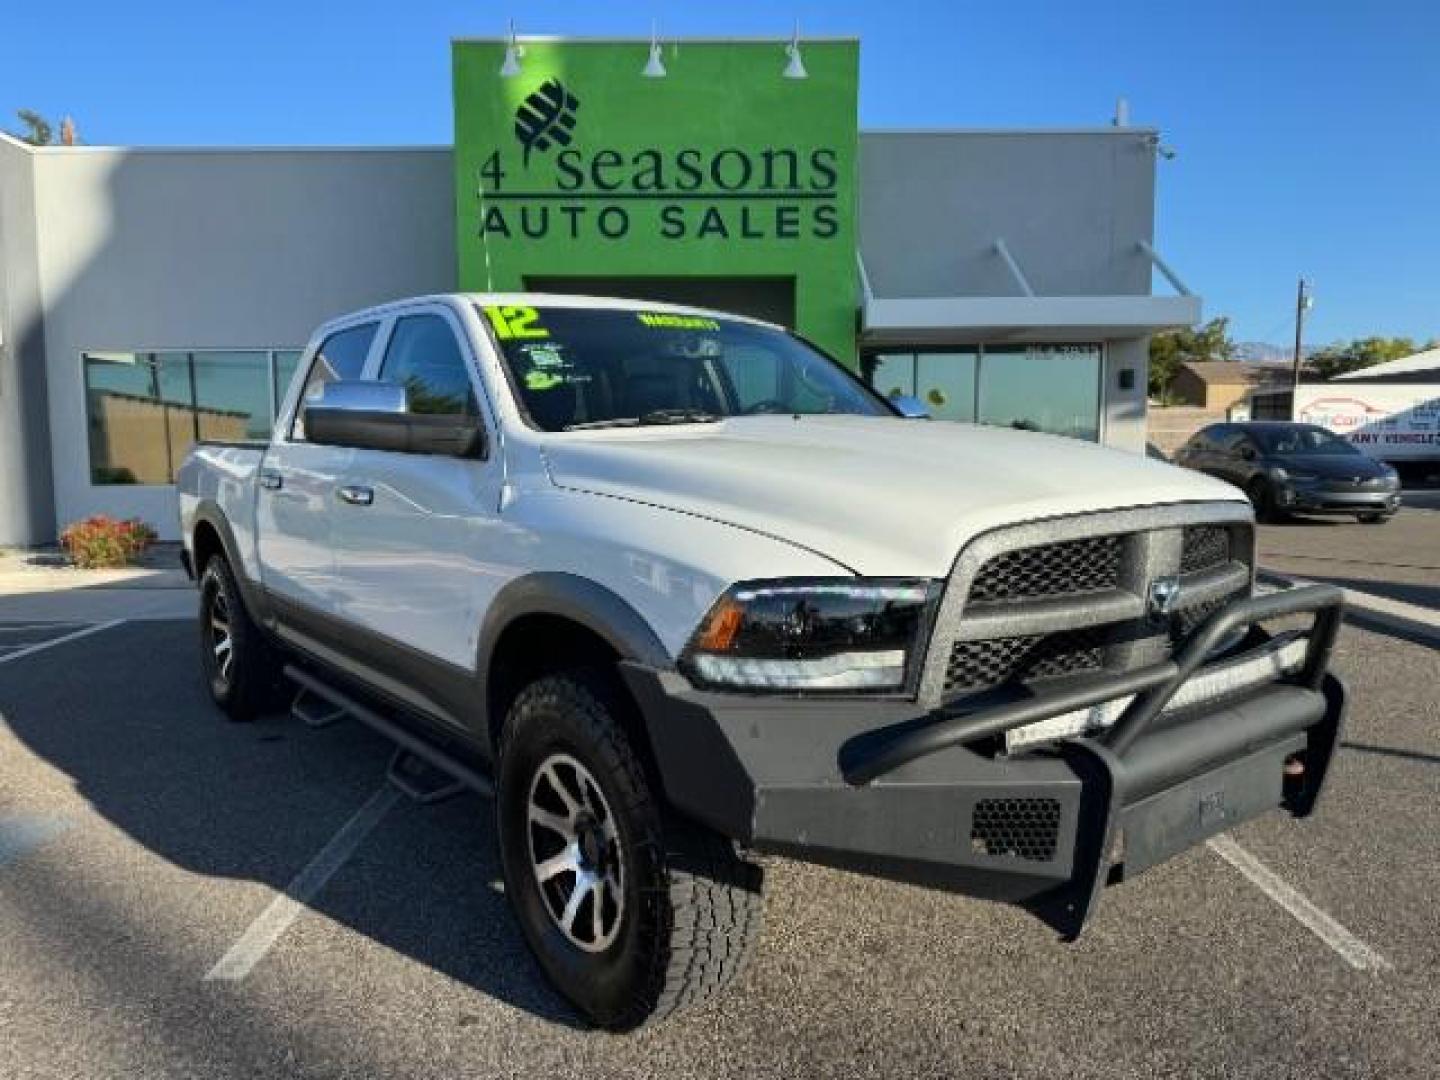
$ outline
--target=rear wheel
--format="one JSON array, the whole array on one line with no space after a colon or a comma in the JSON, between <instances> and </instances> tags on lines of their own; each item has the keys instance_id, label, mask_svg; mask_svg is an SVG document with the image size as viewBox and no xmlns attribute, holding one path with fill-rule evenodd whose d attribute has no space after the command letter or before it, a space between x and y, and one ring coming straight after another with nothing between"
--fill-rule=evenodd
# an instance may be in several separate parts
<instances>
[{"instance_id":1,"label":"rear wheel","mask_svg":"<svg viewBox=\"0 0 1440 1080\"><path fill-rule=\"evenodd\" d=\"M199 623L202 668L213 700L234 721L250 721L276 703L279 665L261 630L250 617L245 607L232 571L224 557L218 554L211 557L201 577Z\"/></svg>"},{"instance_id":2,"label":"rear wheel","mask_svg":"<svg viewBox=\"0 0 1440 1080\"><path fill-rule=\"evenodd\" d=\"M629 702L604 672L581 672L544 677L521 692L507 716L499 753L497 810L506 889L526 939L553 985L596 1024L616 1030L630 1029L716 995L740 973L760 930L762 872L739 857L731 840L680 818L661 803L620 720Z\"/></svg>"}]
</instances>

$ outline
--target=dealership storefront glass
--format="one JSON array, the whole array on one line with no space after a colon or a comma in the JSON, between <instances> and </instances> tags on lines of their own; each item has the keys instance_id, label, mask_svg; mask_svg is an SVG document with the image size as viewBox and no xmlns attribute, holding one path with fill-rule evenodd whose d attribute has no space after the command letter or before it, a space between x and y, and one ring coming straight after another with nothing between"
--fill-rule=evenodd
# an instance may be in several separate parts
<instances>
[{"instance_id":1,"label":"dealership storefront glass","mask_svg":"<svg viewBox=\"0 0 1440 1080\"><path fill-rule=\"evenodd\" d=\"M935 419L969 421L1041 431L1098 441L1103 348L1097 344L1033 344L938 348L918 350L889 350L867 354L862 361L865 377L875 389L888 396L912 395L924 402Z\"/></svg>"},{"instance_id":2,"label":"dealership storefront glass","mask_svg":"<svg viewBox=\"0 0 1440 1080\"><path fill-rule=\"evenodd\" d=\"M300 351L292 349L83 353L91 482L98 485L119 484L156 485L174 483L174 472L192 444L198 440L241 441L268 439L274 415L299 361Z\"/></svg>"}]
</instances>

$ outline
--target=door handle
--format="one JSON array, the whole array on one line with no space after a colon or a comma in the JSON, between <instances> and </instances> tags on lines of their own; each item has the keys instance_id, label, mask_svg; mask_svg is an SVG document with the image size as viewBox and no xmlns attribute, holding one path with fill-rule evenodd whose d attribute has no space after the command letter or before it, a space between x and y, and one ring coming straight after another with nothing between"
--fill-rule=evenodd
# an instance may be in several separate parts
<instances>
[{"instance_id":1,"label":"door handle","mask_svg":"<svg viewBox=\"0 0 1440 1080\"><path fill-rule=\"evenodd\" d=\"M268 469L261 469L259 473L259 482L261 487L267 490L280 490L283 486L283 475L276 470Z\"/></svg>"},{"instance_id":2,"label":"door handle","mask_svg":"<svg viewBox=\"0 0 1440 1080\"><path fill-rule=\"evenodd\" d=\"M368 506L373 503L374 495L373 488L357 485L345 485L337 489L337 497L342 501L352 505L361 506Z\"/></svg>"}]
</instances>

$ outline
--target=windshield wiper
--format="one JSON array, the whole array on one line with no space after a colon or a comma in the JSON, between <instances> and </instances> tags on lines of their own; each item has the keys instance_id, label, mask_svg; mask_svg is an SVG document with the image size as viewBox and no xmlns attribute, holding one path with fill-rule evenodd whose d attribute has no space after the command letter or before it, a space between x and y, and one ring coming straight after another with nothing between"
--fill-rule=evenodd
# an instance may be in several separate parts
<instances>
[{"instance_id":1,"label":"windshield wiper","mask_svg":"<svg viewBox=\"0 0 1440 1080\"><path fill-rule=\"evenodd\" d=\"M639 418L640 425L656 425L690 423L705 423L718 422L722 417L700 409L688 408L671 408L649 411Z\"/></svg>"},{"instance_id":2,"label":"windshield wiper","mask_svg":"<svg viewBox=\"0 0 1440 1080\"><path fill-rule=\"evenodd\" d=\"M700 409L680 408L654 410L637 417L614 418L564 425L564 431L601 429L605 428L717 422L723 417Z\"/></svg>"},{"instance_id":3,"label":"windshield wiper","mask_svg":"<svg viewBox=\"0 0 1440 1080\"><path fill-rule=\"evenodd\" d=\"M595 421L567 424L561 429L566 431L600 429L605 428L638 426L640 422L639 418L616 418Z\"/></svg>"}]
</instances>

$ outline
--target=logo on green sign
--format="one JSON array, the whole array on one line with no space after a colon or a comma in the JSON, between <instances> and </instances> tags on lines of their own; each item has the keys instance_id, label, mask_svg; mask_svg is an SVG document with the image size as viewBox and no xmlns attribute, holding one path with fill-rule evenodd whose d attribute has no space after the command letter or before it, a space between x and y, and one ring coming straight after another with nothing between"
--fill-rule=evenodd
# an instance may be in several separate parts
<instances>
[{"instance_id":1,"label":"logo on green sign","mask_svg":"<svg viewBox=\"0 0 1440 1080\"><path fill-rule=\"evenodd\" d=\"M565 147L570 145L580 102L559 80L551 78L523 100L515 115L515 134L524 152L523 162L528 169L532 150L546 151L555 144Z\"/></svg>"}]
</instances>

